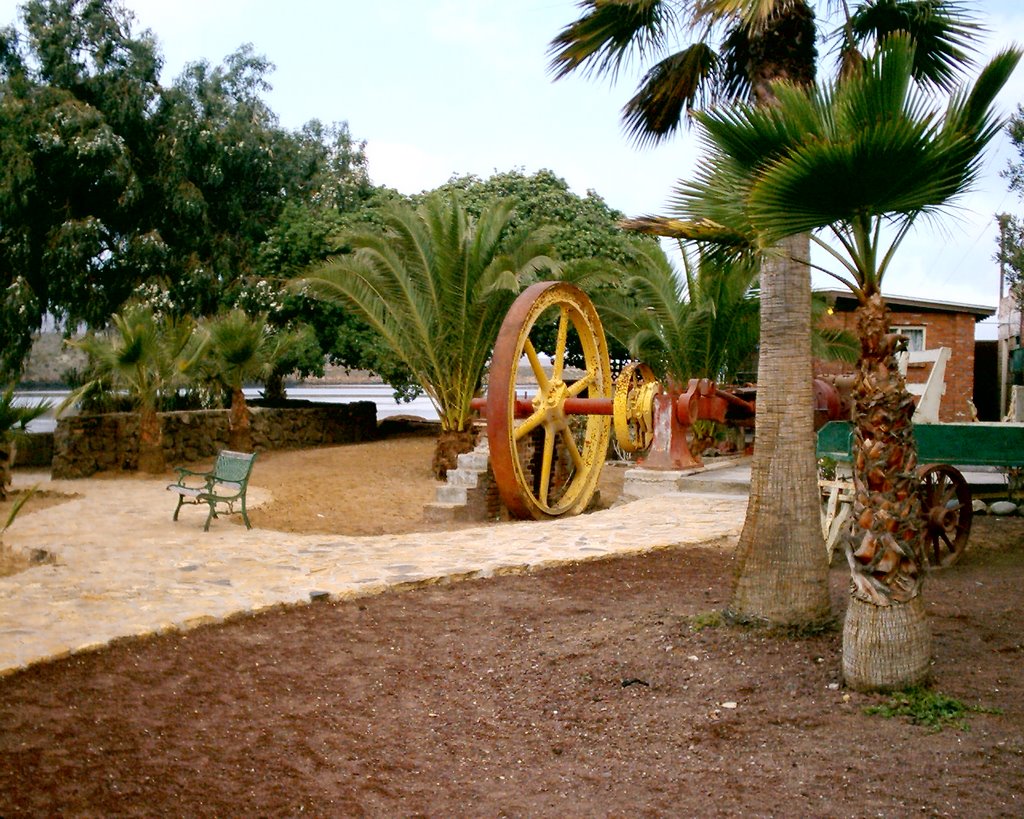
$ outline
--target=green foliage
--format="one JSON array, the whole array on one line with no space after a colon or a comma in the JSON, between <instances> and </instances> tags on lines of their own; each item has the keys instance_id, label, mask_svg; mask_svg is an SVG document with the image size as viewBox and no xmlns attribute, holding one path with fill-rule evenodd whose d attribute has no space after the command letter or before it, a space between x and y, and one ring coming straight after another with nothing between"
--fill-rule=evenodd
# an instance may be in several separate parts
<instances>
[{"instance_id":1,"label":"green foliage","mask_svg":"<svg viewBox=\"0 0 1024 819\"><path fill-rule=\"evenodd\" d=\"M636 262L619 290L597 290L595 297L608 331L625 346L633 357L649 364L659 378L684 386L690 378L709 378L722 382L732 381L755 353L758 341L758 302L755 288L756 270L752 265L738 262L720 264L709 258L696 260L684 253L684 272L678 273L658 246L647 242L636 244Z\"/></svg>"},{"instance_id":2,"label":"green foliage","mask_svg":"<svg viewBox=\"0 0 1024 819\"><path fill-rule=\"evenodd\" d=\"M742 106L698 115L709 149L693 180L679 185L674 204L683 221L664 220L660 233L707 241L711 232L719 242L763 252L783 238L808 231L824 231L826 238L815 234L811 239L844 268L842 274L826 270L862 298L880 290L882 279L900 243L920 216L937 214L968 187L975 176L984 148L1000 127L991 110L992 101L1019 61L1019 52L1009 49L993 59L970 88L954 95L944 116L931 109L931 99L911 83L914 49L906 38L889 37L865 68L841 82L806 92L784 85L776 86L779 104L768 107ZM883 235L879 229L883 222L893 229Z\"/></svg>"},{"instance_id":3,"label":"green foliage","mask_svg":"<svg viewBox=\"0 0 1024 819\"><path fill-rule=\"evenodd\" d=\"M16 378L32 337L47 312L71 332L82 323L99 329L142 284L163 294L158 309L180 316L213 314L228 304L239 282L251 279L262 262L260 252L288 203L316 208L320 214L358 209L373 190L367 175L364 144L354 139L346 125L312 122L296 133L282 129L263 99L272 65L245 45L215 67L204 61L191 64L169 87L158 84L161 56L151 32L136 33L133 16L114 0L29 0L22 8L23 28L8 27L0 36L0 335L6 340L0 354L1 371Z\"/></svg>"},{"instance_id":4,"label":"green foliage","mask_svg":"<svg viewBox=\"0 0 1024 819\"><path fill-rule=\"evenodd\" d=\"M878 715L886 718L905 717L911 724L924 726L935 732L949 726L965 731L969 730L967 716L971 713L983 713L998 714L1002 712L998 709L967 705L956 699L922 687L913 687L894 694L882 705L864 707L864 712L869 715Z\"/></svg>"},{"instance_id":5,"label":"green foliage","mask_svg":"<svg viewBox=\"0 0 1024 819\"><path fill-rule=\"evenodd\" d=\"M456 195L436 195L428 198L416 208L396 203L381 212L387 228L354 230L343 237L352 252L337 257L298 281L297 287L321 299L350 306L372 327L412 374L436 406L444 430L465 430L471 416L469 403L481 385L483 370L505 313L516 292L540 272L554 269L547 234L537 230L516 232L514 241L505 239L513 211L509 202L485 206L476 220L469 215Z\"/></svg>"},{"instance_id":6,"label":"green foliage","mask_svg":"<svg viewBox=\"0 0 1024 819\"><path fill-rule=\"evenodd\" d=\"M52 406L52 402L42 401L32 405L16 405L15 400L15 385L11 384L0 393L0 442L8 437L13 431L18 430L24 431L28 423L45 414Z\"/></svg>"},{"instance_id":7,"label":"green foliage","mask_svg":"<svg viewBox=\"0 0 1024 819\"><path fill-rule=\"evenodd\" d=\"M725 622L721 611L714 610L709 612L704 612L691 616L687 620L690 630L694 632L698 632L708 628L719 628L723 626Z\"/></svg>"},{"instance_id":8,"label":"green foliage","mask_svg":"<svg viewBox=\"0 0 1024 819\"><path fill-rule=\"evenodd\" d=\"M187 385L195 374L204 351L204 343L191 320L168 317L157 319L149 307L136 303L113 315L109 331L102 333L91 332L81 339L70 343L87 353L89 361L89 379L70 394L59 407L60 411L97 393L124 390L134 408L141 410L155 410L162 396L176 392L179 387Z\"/></svg>"},{"instance_id":9,"label":"green foliage","mask_svg":"<svg viewBox=\"0 0 1024 819\"><path fill-rule=\"evenodd\" d=\"M279 363L292 353L297 345L310 342L307 335L275 330L268 326L265 314L251 317L238 308L208 319L201 328L207 342L205 346L206 357L205 366L209 376L231 391L241 390L244 385L253 381L264 381L272 374Z\"/></svg>"},{"instance_id":10,"label":"green foliage","mask_svg":"<svg viewBox=\"0 0 1024 819\"><path fill-rule=\"evenodd\" d=\"M960 3L943 0L872 0L853 7L853 13L840 25L819 35L811 4L778 1L690 3L683 0L581 0L579 18L562 29L549 45L550 69L557 80L574 73L615 79L635 59L646 69L635 92L622 109L624 130L641 146L671 138L693 111L732 101L766 100L768 81L782 76L799 85L809 85L814 79L818 40L832 41L838 51L844 74L864 62L863 47L879 44L898 31L908 34L918 47L912 68L914 79L946 90L951 87L965 62L977 25ZM823 28L831 23L825 14Z\"/></svg>"},{"instance_id":11,"label":"green foliage","mask_svg":"<svg viewBox=\"0 0 1024 819\"><path fill-rule=\"evenodd\" d=\"M1024 218L1011 214L1000 214L997 218L1000 231L995 259L1004 271L1010 291L1019 303L1024 303ZM1018 156L1018 162L1010 161L1002 173L1003 177L1008 180L1010 189L1018 194L1018 197L1024 199L1024 106L1018 105L1015 115L1011 117L1007 126L1007 131Z\"/></svg>"},{"instance_id":12,"label":"green foliage","mask_svg":"<svg viewBox=\"0 0 1024 819\"><path fill-rule=\"evenodd\" d=\"M444 195L457 192L468 214L477 219L485 208L497 202L510 203L513 210L501 240L506 243L514 243L518 233L544 229L549 231L554 256L560 260L564 269L561 276L572 278L574 266L580 266L582 275L592 275L594 265L625 264L631 261L634 254L630 236L618 224L624 214L609 207L599 194L591 190L583 198L572 192L565 181L546 168L528 176L520 170L497 173L483 180L473 175L454 177L434 192Z\"/></svg>"}]
</instances>

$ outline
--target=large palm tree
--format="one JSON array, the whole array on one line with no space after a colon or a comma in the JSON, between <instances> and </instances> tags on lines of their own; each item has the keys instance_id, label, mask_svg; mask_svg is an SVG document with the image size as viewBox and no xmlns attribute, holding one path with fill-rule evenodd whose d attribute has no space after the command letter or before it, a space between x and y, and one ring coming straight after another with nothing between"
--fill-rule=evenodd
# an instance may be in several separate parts
<instances>
[{"instance_id":1,"label":"large palm tree","mask_svg":"<svg viewBox=\"0 0 1024 819\"><path fill-rule=\"evenodd\" d=\"M99 389L125 390L139 415L139 436L138 467L140 471L158 474L166 469L162 443L162 426L157 412L159 399L188 381L202 357L203 345L190 320L156 319L150 306L131 304L111 317L109 331L98 334L91 333L73 344L88 354L91 378L68 396L58 409L63 410Z\"/></svg>"},{"instance_id":2,"label":"large palm tree","mask_svg":"<svg viewBox=\"0 0 1024 819\"><path fill-rule=\"evenodd\" d=\"M627 131L640 143L657 142L675 133L692 109L721 101L740 99L774 105L774 81L783 80L805 87L813 84L816 68L816 26L812 6L804 0L581 0L582 17L565 28L551 44L551 66L557 78L579 70L614 78L630 58L657 59L622 112ZM785 623L809 623L829 617L827 573L817 520L816 466L813 456L809 237L797 235L784 238L762 261L757 436L747 517L737 548L737 568L730 610L737 618ZM837 35L846 67L859 61L858 44L883 38L895 30L910 31L922 54L935 56L915 62L917 76L938 83L946 82L964 56L962 49L973 27L957 4L940 0L879 0L863 4ZM678 40L685 42L682 50L672 50Z\"/></svg>"},{"instance_id":3,"label":"large palm tree","mask_svg":"<svg viewBox=\"0 0 1024 819\"><path fill-rule=\"evenodd\" d=\"M406 366L429 397L439 415L443 435L439 436L435 472L441 478L454 463L454 455L471 447L471 400L480 388L485 367L501 323L515 293L541 270L556 271L546 230L520 231L507 236L513 209L507 201L487 205L476 220L471 218L455 195L431 196L416 208L397 202L383 213L384 229L356 231L342 238L353 252L330 260L298 283L318 298L342 302L356 310Z\"/></svg>"},{"instance_id":4,"label":"large palm tree","mask_svg":"<svg viewBox=\"0 0 1024 819\"><path fill-rule=\"evenodd\" d=\"M914 407L894 358L906 339L892 333L880 287L900 243L921 216L934 216L968 188L976 174L983 150L1001 125L992 113L993 100L1020 60L1020 51L1009 49L991 61L968 90L955 92L943 114L911 79L916 52L908 37L893 35L882 44L875 56L841 82L809 92L789 86L776 87L777 103L768 109L745 106L697 115L709 150L693 181L680 186L676 203L681 220L663 220L658 232L719 242L726 246L765 249L790 236L813 231L812 240L840 268L825 270L848 286L857 298L861 353L854 393L854 518L857 527L846 548L853 578L844 632L844 674L849 685L864 689L901 687L921 682L929 672L930 638L921 597L924 527L917 490L917 454L911 423Z\"/></svg>"}]
</instances>

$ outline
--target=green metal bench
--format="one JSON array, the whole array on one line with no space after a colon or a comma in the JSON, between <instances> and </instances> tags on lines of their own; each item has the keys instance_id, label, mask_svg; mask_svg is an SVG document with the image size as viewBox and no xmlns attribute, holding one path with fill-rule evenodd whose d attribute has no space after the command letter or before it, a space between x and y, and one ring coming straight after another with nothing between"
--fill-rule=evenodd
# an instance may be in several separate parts
<instances>
[{"instance_id":1,"label":"green metal bench","mask_svg":"<svg viewBox=\"0 0 1024 819\"><path fill-rule=\"evenodd\" d=\"M178 502L172 519L177 521L181 506L185 504L208 505L209 511L203 530L208 532L211 519L218 517L217 505L225 505L227 514L236 513L235 503L239 504L240 513L247 528L252 529L246 510L246 491L256 454L224 450L219 453L213 469L207 472L195 471L177 466L178 480L166 488L178 495Z\"/></svg>"}]
</instances>

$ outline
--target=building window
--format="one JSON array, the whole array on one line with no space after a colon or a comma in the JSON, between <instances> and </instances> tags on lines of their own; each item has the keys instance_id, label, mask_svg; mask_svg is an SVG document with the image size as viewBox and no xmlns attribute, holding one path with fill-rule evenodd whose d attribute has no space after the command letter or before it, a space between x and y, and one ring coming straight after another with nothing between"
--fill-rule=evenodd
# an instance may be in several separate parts
<instances>
[{"instance_id":1,"label":"building window","mask_svg":"<svg viewBox=\"0 0 1024 819\"><path fill-rule=\"evenodd\" d=\"M912 352L925 350L925 327L921 326L895 326L891 328L891 332L903 335L908 338L908 351Z\"/></svg>"}]
</instances>

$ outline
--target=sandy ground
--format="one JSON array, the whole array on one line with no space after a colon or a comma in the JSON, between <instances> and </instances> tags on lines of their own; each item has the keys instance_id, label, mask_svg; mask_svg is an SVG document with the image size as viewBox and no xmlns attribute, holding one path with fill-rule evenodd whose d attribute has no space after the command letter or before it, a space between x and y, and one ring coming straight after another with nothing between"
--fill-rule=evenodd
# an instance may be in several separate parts
<instances>
[{"instance_id":1,"label":"sandy ground","mask_svg":"<svg viewBox=\"0 0 1024 819\"><path fill-rule=\"evenodd\" d=\"M121 641L105 649L43 664L0 680L0 816L30 815L617 816L1024 816L1024 642L1024 519L978 518L967 553L957 567L932 573L924 590L935 640L934 688L975 709L941 731L865 713L886 698L845 691L840 680L840 631L796 636L722 626L714 615L728 602L732 560L729 543L574 564L558 568L387 593L361 599L284 608L178 634ZM429 438L402 438L373 444L261 456L253 479L277 495L257 525L384 529L411 525L432 493ZM834 612L841 618L849 579L839 565L830 572Z\"/></svg>"}]
</instances>

